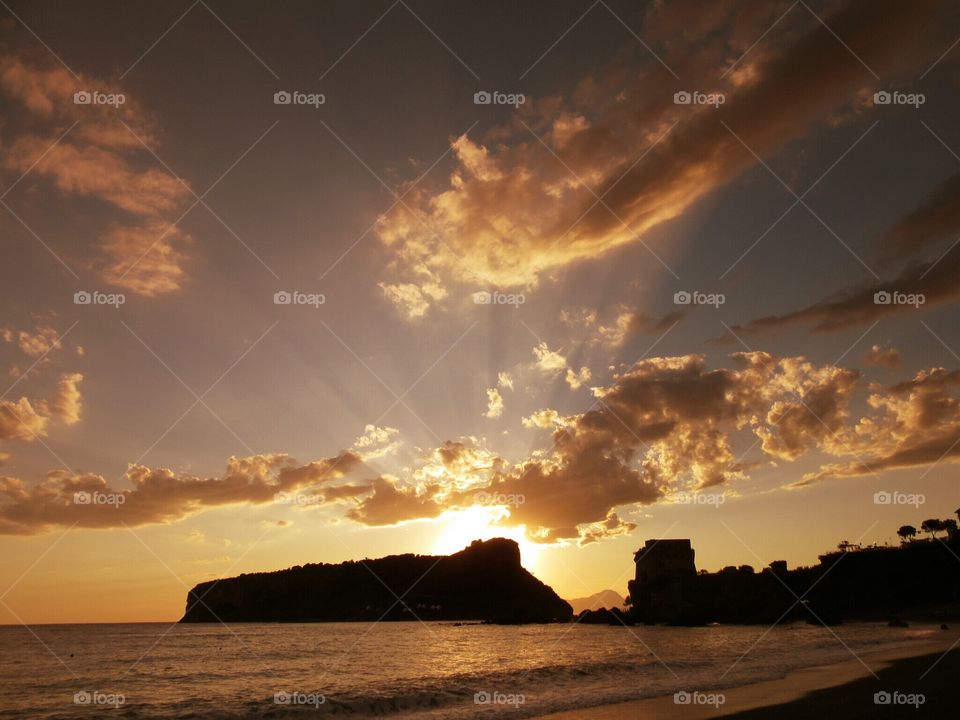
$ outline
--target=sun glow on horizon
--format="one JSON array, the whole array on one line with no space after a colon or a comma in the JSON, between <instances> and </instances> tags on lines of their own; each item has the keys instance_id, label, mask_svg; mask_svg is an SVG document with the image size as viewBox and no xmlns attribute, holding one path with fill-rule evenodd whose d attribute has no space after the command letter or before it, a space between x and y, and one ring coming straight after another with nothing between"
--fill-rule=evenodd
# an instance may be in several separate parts
<instances>
[{"instance_id":1,"label":"sun glow on horizon","mask_svg":"<svg viewBox=\"0 0 960 720\"><path fill-rule=\"evenodd\" d=\"M432 552L439 554L451 554L462 550L475 540L487 540L498 537L502 537L514 540L519 544L522 565L532 572L536 572L538 560L543 548L527 538L523 527L508 527L495 524L497 520L505 516L506 512L503 508L473 507L467 509L449 512L441 516L442 529L434 541Z\"/></svg>"}]
</instances>

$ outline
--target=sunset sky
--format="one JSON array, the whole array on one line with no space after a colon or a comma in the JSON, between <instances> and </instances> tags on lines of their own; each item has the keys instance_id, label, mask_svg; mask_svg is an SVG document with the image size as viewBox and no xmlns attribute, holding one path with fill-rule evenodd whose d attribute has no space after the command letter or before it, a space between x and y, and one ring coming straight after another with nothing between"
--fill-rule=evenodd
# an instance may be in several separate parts
<instances>
[{"instance_id":1,"label":"sunset sky","mask_svg":"<svg viewBox=\"0 0 960 720\"><path fill-rule=\"evenodd\" d=\"M460 2L92 2L0 1L0 623L176 620L195 582L247 572L408 552L453 552L479 537L517 538L527 567L567 599L627 586L634 551L648 537L689 537L700 569L785 560L806 565L839 542L895 542L897 526L954 514L960 453L960 45L960 12L953 3L929 2ZM874 502L879 491L900 493L890 505Z\"/></svg>"}]
</instances>

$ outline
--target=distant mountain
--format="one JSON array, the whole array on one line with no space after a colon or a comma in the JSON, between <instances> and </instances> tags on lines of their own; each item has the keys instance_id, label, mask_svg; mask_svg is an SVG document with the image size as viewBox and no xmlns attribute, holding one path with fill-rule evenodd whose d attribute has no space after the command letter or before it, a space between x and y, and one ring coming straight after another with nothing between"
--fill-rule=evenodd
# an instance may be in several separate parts
<instances>
[{"instance_id":1,"label":"distant mountain","mask_svg":"<svg viewBox=\"0 0 960 720\"><path fill-rule=\"evenodd\" d=\"M573 599L566 601L571 605L574 615L578 615L582 610L595 610L603 608L624 608L624 596L611 589L606 589L587 597Z\"/></svg>"},{"instance_id":2,"label":"distant mountain","mask_svg":"<svg viewBox=\"0 0 960 720\"><path fill-rule=\"evenodd\" d=\"M311 564L274 572L249 574L202 583L189 590L183 622L302 622L404 620L476 620L497 623L531 623L567 621L573 616L570 605L521 566L518 544L510 539L497 538L486 541L475 541L467 548L450 556L396 555L373 560L351 561L338 564Z\"/></svg>"}]
</instances>

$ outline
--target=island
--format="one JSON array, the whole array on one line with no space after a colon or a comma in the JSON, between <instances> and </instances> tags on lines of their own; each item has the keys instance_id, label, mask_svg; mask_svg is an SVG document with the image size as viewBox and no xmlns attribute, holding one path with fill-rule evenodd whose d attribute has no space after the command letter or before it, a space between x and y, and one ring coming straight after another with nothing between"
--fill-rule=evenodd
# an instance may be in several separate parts
<instances>
[{"instance_id":1,"label":"island","mask_svg":"<svg viewBox=\"0 0 960 720\"><path fill-rule=\"evenodd\" d=\"M337 622L360 621L477 621L502 624L568 622L572 616L572 607L522 566L517 542L497 537L486 541L474 541L466 549L448 556L406 554L332 564L310 564L272 572L254 573L200 583L189 591L182 623L237 622Z\"/></svg>"}]
</instances>

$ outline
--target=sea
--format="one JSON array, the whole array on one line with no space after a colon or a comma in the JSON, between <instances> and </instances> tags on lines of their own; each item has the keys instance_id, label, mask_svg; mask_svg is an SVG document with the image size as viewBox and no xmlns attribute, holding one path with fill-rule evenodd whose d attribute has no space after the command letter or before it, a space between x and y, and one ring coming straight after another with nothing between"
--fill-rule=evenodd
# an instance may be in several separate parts
<instances>
[{"instance_id":1,"label":"sea","mask_svg":"<svg viewBox=\"0 0 960 720\"><path fill-rule=\"evenodd\" d=\"M131 624L0 626L0 718L138 718L173 719L367 717L451 719L533 717L550 712L683 692L695 702L712 702L726 688L781 677L796 669L854 659L866 651L922 643L936 630L924 627L890 628L882 624L847 624L829 628L811 625L674 627L618 627L572 624L505 626L451 623L385 622L304 624Z\"/></svg>"}]
</instances>

